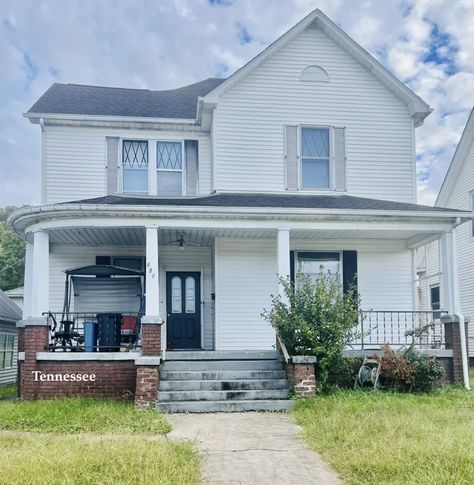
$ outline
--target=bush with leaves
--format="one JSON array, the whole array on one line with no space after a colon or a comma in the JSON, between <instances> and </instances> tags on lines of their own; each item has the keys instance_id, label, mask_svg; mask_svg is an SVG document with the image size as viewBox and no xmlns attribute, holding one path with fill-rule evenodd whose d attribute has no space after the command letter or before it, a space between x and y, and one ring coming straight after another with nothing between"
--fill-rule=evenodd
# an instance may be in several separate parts
<instances>
[{"instance_id":1,"label":"bush with leaves","mask_svg":"<svg viewBox=\"0 0 474 485\"><path fill-rule=\"evenodd\" d=\"M328 388L339 389L353 389L355 380L364 359L363 357L342 357L341 359L333 364L329 370L327 385Z\"/></svg>"},{"instance_id":2,"label":"bush with leaves","mask_svg":"<svg viewBox=\"0 0 474 485\"><path fill-rule=\"evenodd\" d=\"M359 294L352 285L345 294L339 280L329 272L320 271L316 282L312 281L308 275L298 275L294 284L289 278L279 280L284 292L284 297L278 296L272 296L272 308L263 311L262 315L276 330L291 355L311 355L317 357L316 371L318 385L323 389L326 384L330 368L337 365L341 359L344 348L355 336L355 330L357 325L360 300Z\"/></svg>"},{"instance_id":3,"label":"bush with leaves","mask_svg":"<svg viewBox=\"0 0 474 485\"><path fill-rule=\"evenodd\" d=\"M401 354L397 353L387 345L381 347L385 355L373 357L381 362L381 372L380 377L382 385L389 389L401 391L429 392L439 385L444 373L444 368L435 358L423 355L410 347L408 350Z\"/></svg>"}]
</instances>

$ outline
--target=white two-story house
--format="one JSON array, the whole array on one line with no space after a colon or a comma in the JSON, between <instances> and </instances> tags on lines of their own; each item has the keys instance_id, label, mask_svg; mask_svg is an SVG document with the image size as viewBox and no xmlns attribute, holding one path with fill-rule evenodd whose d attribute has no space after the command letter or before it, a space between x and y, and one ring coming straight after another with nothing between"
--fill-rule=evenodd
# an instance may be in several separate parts
<instances>
[{"instance_id":1,"label":"white two-story house","mask_svg":"<svg viewBox=\"0 0 474 485\"><path fill-rule=\"evenodd\" d=\"M227 79L212 78L173 90L159 91L55 83L24 115L41 129L41 206L18 210L9 221L16 232L26 238L27 250L23 316L25 320L63 310L65 271L98 265L126 268L144 275L142 288L133 278L109 278L96 274L72 276L67 305L69 313L139 312L147 318L163 319L167 349L242 350L269 350L275 346L275 332L260 315L270 305L271 295L279 291L278 276L292 276L298 272L316 274L321 265L337 274L345 288L356 280L367 317L364 337L353 344L355 349L377 347L386 342L401 346L411 341L404 333L431 317L418 314L415 250L430 241L441 239L448 247L452 242L452 227L472 217L465 211L416 205L415 132L432 110L428 105L317 9ZM445 310L453 313L454 297L447 291ZM435 331L429 338L429 346L443 345ZM448 250L445 265L454 279L453 264Z\"/></svg>"}]
</instances>

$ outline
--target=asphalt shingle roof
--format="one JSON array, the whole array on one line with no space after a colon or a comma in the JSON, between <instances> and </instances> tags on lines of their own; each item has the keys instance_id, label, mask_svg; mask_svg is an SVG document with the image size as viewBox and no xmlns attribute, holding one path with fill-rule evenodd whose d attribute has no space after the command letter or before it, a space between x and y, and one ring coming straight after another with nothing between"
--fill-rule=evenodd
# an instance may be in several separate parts
<instances>
[{"instance_id":1,"label":"asphalt shingle roof","mask_svg":"<svg viewBox=\"0 0 474 485\"><path fill-rule=\"evenodd\" d=\"M15 322L21 320L22 316L21 310L4 292L0 290L0 321L11 321Z\"/></svg>"},{"instance_id":2,"label":"asphalt shingle roof","mask_svg":"<svg viewBox=\"0 0 474 485\"><path fill-rule=\"evenodd\" d=\"M400 211L440 212L447 211L452 212L456 209L436 207L406 203L358 197L346 195L310 195L288 194L257 194L225 193L199 197L170 198L150 197L141 197L121 195L111 195L95 198L69 202L70 203L120 205L191 206L228 207L257 208L285 208L332 209Z\"/></svg>"},{"instance_id":3,"label":"asphalt shingle roof","mask_svg":"<svg viewBox=\"0 0 474 485\"><path fill-rule=\"evenodd\" d=\"M196 117L196 110L198 97L206 95L225 80L220 78L209 78L202 81L176 89L158 91L154 90L105 87L85 85L55 83L43 94L29 110L28 113L49 114L66 114L162 118L179 118L192 119Z\"/></svg>"}]
</instances>

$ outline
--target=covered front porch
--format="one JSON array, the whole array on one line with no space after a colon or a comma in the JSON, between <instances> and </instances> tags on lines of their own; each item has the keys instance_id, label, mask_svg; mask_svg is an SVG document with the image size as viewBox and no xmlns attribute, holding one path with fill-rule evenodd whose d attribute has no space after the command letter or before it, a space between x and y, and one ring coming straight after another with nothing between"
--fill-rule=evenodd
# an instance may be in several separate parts
<instances>
[{"instance_id":1,"label":"covered front porch","mask_svg":"<svg viewBox=\"0 0 474 485\"><path fill-rule=\"evenodd\" d=\"M415 344L420 348L443 349L445 345L443 328L439 320L442 313L448 313L454 297L455 281L452 246L453 236L451 221L404 221L398 220L372 221L325 220L315 221L251 221L149 220L143 225L132 219L98 219L58 220L36 225L28 234L24 318L42 318L51 311L57 321L73 321L76 333L83 336L86 322L96 321L98 314L110 313L122 315L121 326L132 317L162 322L162 357L166 359L166 351L187 349L224 351L271 350L275 345L275 332L261 317L262 310L269 307L271 295L279 292L278 277L292 276L301 272L315 275L322 265L338 276L343 287L356 282L362 301L359 323L360 335L351 345L349 350L375 350L385 343L400 346ZM445 289L442 293L443 302L440 312L421 311L418 305L414 250L425 241L440 238L444 247ZM68 310L64 315L64 271L95 265L123 268L143 274L140 290L134 285L117 285L116 277L98 279L91 285L79 276L73 284ZM132 346L124 338L115 350L140 350L141 340L139 334ZM84 337L76 341L78 351L102 351L101 347L87 348ZM416 330L426 326L423 336L416 334Z\"/></svg>"}]
</instances>

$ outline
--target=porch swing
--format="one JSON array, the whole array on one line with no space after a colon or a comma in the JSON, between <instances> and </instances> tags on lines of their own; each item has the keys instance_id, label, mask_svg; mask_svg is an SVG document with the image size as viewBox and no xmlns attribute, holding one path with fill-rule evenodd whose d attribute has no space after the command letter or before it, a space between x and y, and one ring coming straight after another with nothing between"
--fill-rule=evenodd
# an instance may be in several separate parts
<instances>
[{"instance_id":1,"label":"porch swing","mask_svg":"<svg viewBox=\"0 0 474 485\"><path fill-rule=\"evenodd\" d=\"M66 270L65 288L63 305L63 309L58 323L54 314L50 312L48 316L50 322L51 340L49 347L50 351L60 350L65 351L119 351L122 343L126 343L129 349L137 345L140 332L140 321L144 308L144 298L143 285L144 273L140 271L111 265L92 265ZM75 311L71 312L71 304L74 289Z\"/></svg>"}]
</instances>

